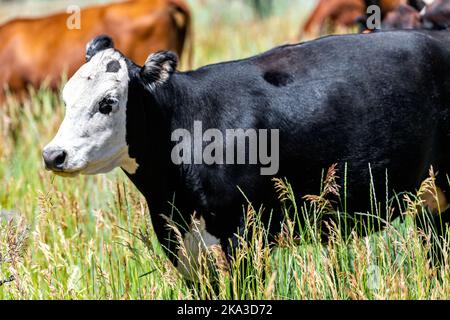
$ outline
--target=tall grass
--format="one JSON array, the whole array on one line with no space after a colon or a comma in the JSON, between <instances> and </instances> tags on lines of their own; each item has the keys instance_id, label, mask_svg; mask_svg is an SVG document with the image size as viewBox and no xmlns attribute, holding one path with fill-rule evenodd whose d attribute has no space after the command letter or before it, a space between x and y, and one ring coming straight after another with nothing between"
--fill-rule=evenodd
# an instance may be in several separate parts
<instances>
[{"instance_id":1,"label":"tall grass","mask_svg":"<svg viewBox=\"0 0 450 320\"><path fill-rule=\"evenodd\" d=\"M31 92L31 99L20 103L11 97L0 112L0 299L196 299L200 298L245 299L448 299L450 291L450 273L448 260L440 267L432 266L428 258L430 233L418 231L413 218L422 211L421 193L434 189L432 176L416 194L398 195L405 221L387 221L384 231L361 239L354 231L345 236L341 231L346 225L322 225L319 218L329 212L332 205L326 195L338 193L345 198L346 185L336 186L333 176L339 173L330 171L322 177L324 182L315 195L296 194L286 180L274 180L274 188L278 193L287 217L281 234L276 237L277 246L268 248L268 235L261 223L261 210L248 204L245 214L247 227L235 252L233 262L229 264L218 246L205 250L198 260L190 258L186 248L179 248L186 256L187 264L193 264L192 275L198 282L194 285L187 284L166 258L153 232L145 200L119 169L106 175L68 179L56 177L42 169L41 148L53 137L63 117L64 110L58 95L43 89ZM230 59L242 58L290 41L296 35L305 12L303 2L276 1L275 15L262 21L253 16L250 8L239 2L215 1L203 6L202 1L191 0L195 15L195 66ZM372 205L375 224L377 209L391 210L395 203L379 197ZM331 236L325 244L320 241L321 228L329 228ZM297 218L307 218L300 231L294 222ZM199 222L193 221L193 233Z\"/></svg>"},{"instance_id":2,"label":"tall grass","mask_svg":"<svg viewBox=\"0 0 450 320\"><path fill-rule=\"evenodd\" d=\"M283 205L286 218L282 231L276 238L276 247L270 249L269 236L261 221L262 210L255 210L249 203L246 215L246 231L239 239L241 244L236 250L230 264L224 263L223 254L217 246L204 250L204 254L196 260L191 260L192 277L200 283L192 289L193 297L204 299L401 299L448 299L450 274L448 257L449 247L448 233L445 237L442 249L446 252L442 265L433 267L431 258L432 248L430 240L434 230L418 230L414 217L426 210L421 196L427 192L437 193L433 175L426 179L416 194L402 195L403 221L393 221L382 219L376 212L369 213L373 218L373 224L385 224L384 231L365 237L358 236L357 225L347 236L343 231L343 226L333 223L323 225L319 223L324 214L329 213L332 207L327 197L331 193L338 192L338 187L333 177L336 173L335 168L331 167L323 182L323 186L318 195L307 195L302 206L298 204L294 192L287 181L280 179L274 179L275 188ZM321 241L321 234L324 228L331 235L326 242ZM385 204L388 211L398 210L398 206L390 202ZM306 221L305 225L295 224L297 219ZM187 256L189 251L181 245L181 250Z\"/></svg>"}]
</instances>

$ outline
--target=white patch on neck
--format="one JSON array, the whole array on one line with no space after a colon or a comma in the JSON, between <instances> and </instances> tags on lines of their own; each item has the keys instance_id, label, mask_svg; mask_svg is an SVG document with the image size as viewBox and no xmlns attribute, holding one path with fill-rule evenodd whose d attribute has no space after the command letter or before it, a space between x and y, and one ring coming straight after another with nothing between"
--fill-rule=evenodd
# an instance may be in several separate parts
<instances>
[{"instance_id":1,"label":"white patch on neck","mask_svg":"<svg viewBox=\"0 0 450 320\"><path fill-rule=\"evenodd\" d=\"M184 254L182 248L178 250L178 263L177 270L187 279L192 279L196 272L199 262L200 264L199 258L202 253L211 249L211 247L220 244L220 240L207 232L204 220L202 216L199 221L193 222L193 226L191 228L184 236L183 241L183 245L186 250Z\"/></svg>"},{"instance_id":2,"label":"white patch on neck","mask_svg":"<svg viewBox=\"0 0 450 320\"><path fill-rule=\"evenodd\" d=\"M139 166L135 158L131 158L129 155L128 150L127 148L127 155L122 161L121 168L122 168L130 174L135 174Z\"/></svg>"}]
</instances>

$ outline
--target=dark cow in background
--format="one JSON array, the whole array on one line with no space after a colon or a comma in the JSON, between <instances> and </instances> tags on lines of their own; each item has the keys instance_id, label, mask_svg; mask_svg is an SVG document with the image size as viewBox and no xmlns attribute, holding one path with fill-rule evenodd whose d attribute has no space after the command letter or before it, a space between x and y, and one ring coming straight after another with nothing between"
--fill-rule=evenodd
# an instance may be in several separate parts
<instances>
[{"instance_id":1,"label":"dark cow in background","mask_svg":"<svg viewBox=\"0 0 450 320\"><path fill-rule=\"evenodd\" d=\"M430 0L424 8L419 12L416 8L406 5L401 5L387 15L385 19L382 21L381 30L410 29L429 29L436 30L447 29L450 25L450 0Z\"/></svg>"},{"instance_id":2,"label":"dark cow in background","mask_svg":"<svg viewBox=\"0 0 450 320\"><path fill-rule=\"evenodd\" d=\"M394 10L388 13L384 20L382 22L381 26L381 30L409 29L417 29L422 27L421 15L416 9L408 5L401 5Z\"/></svg>"},{"instance_id":3,"label":"dark cow in background","mask_svg":"<svg viewBox=\"0 0 450 320\"><path fill-rule=\"evenodd\" d=\"M447 29L450 25L450 0L434 0L425 10L422 14L422 19L424 28L439 29Z\"/></svg>"},{"instance_id":4,"label":"dark cow in background","mask_svg":"<svg viewBox=\"0 0 450 320\"><path fill-rule=\"evenodd\" d=\"M229 255L238 243L236 235L242 235L247 198L257 208L262 204L265 208L262 218L272 235L278 233L284 216L270 175L261 175L262 164L245 164L174 162L172 154L179 141L173 134L178 130L195 136L195 122L200 122L205 130L211 128L220 133L234 128L279 130L279 168L275 176L287 178L297 196L318 193L322 170L336 163L341 177L337 181L342 187L346 171L347 222L350 229L354 222L370 218L363 213L370 211L371 190L382 199L393 197L393 192L415 191L427 176L431 164L438 173L439 201L442 211L446 209L450 189L446 177L450 170L450 33L441 31L394 31L359 35L332 36L301 44L282 46L251 58L206 66L194 71L176 72L177 58L172 52L158 52L150 55L142 68L114 48L111 39L103 37L93 40L88 49L88 60L68 82L63 91L63 98L67 107L65 118L55 137L44 149L43 156L47 168L62 176L107 172L121 166L147 200L154 229L164 249L174 264L178 265L176 236L167 227L167 217L182 226L194 214L201 222L202 246L220 244ZM399 210L385 213L383 205L378 213L383 220L393 213L393 218L399 217ZM327 221L337 221L339 215L331 212L323 217ZM182 235L189 244L195 237L182 229ZM236 154L235 140L227 140L225 144ZM438 205L429 199L427 204L433 211ZM449 213L442 213L442 219L449 221ZM384 226L381 222L374 225L375 230Z\"/></svg>"},{"instance_id":5,"label":"dark cow in background","mask_svg":"<svg viewBox=\"0 0 450 320\"><path fill-rule=\"evenodd\" d=\"M185 42L191 31L191 18L190 11L184 0L131 0L122 2L88 7L81 10L80 29L69 29L67 25L70 14L66 13L53 14L45 17L24 19L19 17L0 26L0 105L4 99L4 88L8 87L12 93L23 95L26 91L28 86L39 87L45 80L49 81L51 88L57 89L64 71L69 78L82 65L86 43L96 35L107 33L112 37L121 51L135 61L142 64L145 60L149 51L166 50L172 50L181 56Z\"/></svg>"},{"instance_id":6,"label":"dark cow in background","mask_svg":"<svg viewBox=\"0 0 450 320\"><path fill-rule=\"evenodd\" d=\"M424 6L425 2L421 0L319 0L318 4L311 14L299 33L298 38L309 37L324 33L324 29L327 23L331 25L331 29L342 28L348 28L354 26L359 26L363 31L366 27L367 13L366 11L369 6L376 5L380 7L381 11L381 19L384 19L388 13L394 10L401 5L409 5L417 10L421 10Z\"/></svg>"}]
</instances>

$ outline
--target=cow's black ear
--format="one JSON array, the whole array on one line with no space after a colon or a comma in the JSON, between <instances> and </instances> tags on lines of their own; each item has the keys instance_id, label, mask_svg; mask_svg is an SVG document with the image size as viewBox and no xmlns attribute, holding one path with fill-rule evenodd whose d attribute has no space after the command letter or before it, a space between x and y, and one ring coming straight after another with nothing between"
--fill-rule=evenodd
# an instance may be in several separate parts
<instances>
[{"instance_id":1,"label":"cow's black ear","mask_svg":"<svg viewBox=\"0 0 450 320\"><path fill-rule=\"evenodd\" d=\"M87 44L86 49L86 61L88 62L94 55L100 51L111 48L114 48L114 44L112 39L109 36L105 35L101 35L96 37Z\"/></svg>"},{"instance_id":2,"label":"cow's black ear","mask_svg":"<svg viewBox=\"0 0 450 320\"><path fill-rule=\"evenodd\" d=\"M160 51L150 55L147 59L144 65L141 69L140 73L142 78L145 83L149 88L153 89L167 81L176 69L178 59L176 54L172 52L168 51Z\"/></svg>"}]
</instances>

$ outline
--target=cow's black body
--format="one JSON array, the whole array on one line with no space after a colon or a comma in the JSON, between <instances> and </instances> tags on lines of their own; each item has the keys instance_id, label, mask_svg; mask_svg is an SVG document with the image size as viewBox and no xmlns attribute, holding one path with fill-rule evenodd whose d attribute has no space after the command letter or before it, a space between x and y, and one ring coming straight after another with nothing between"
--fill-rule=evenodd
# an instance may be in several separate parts
<instances>
[{"instance_id":1,"label":"cow's black body","mask_svg":"<svg viewBox=\"0 0 450 320\"><path fill-rule=\"evenodd\" d=\"M203 128L263 128L280 130L280 168L278 176L287 178L298 197L319 192L322 170L337 162L340 176L344 177L344 164L347 163L347 208L349 213L370 211L370 183L369 162L379 201L384 202L386 195L386 173L388 174L389 196L394 191L415 191L427 174L431 164L443 179L449 170L450 144L449 128L450 94L450 33L434 31L394 31L363 35L333 36L298 45L279 47L249 59L206 66L195 71L173 74L168 82L151 93L145 89L139 76L139 68L130 62L130 85L127 112L127 140L130 146L130 154L140 165L136 174L129 176L147 199L155 231L164 247L174 251L174 244L167 240L171 237L161 213L180 221L178 210L186 221L194 211L205 218L207 231L221 240L227 250L230 239L242 222L243 208L246 202L237 185L257 208L261 203L267 208L273 208L272 231L276 232L280 222L279 205L270 176L259 175L259 166L243 165L195 165L175 166L170 159L170 152L174 144L170 139L171 132L178 128L192 129L194 119L203 121ZM441 188L446 191L447 183L442 183Z\"/></svg>"}]
</instances>

